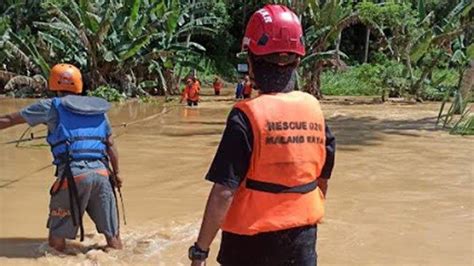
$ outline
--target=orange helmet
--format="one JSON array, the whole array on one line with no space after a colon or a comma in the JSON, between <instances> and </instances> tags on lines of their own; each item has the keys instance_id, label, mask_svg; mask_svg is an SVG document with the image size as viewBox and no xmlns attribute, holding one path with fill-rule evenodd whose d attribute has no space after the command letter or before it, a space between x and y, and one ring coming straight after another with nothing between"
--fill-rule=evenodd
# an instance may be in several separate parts
<instances>
[{"instance_id":1,"label":"orange helmet","mask_svg":"<svg viewBox=\"0 0 474 266\"><path fill-rule=\"evenodd\" d=\"M52 91L64 91L71 92L77 94L82 93L83 85L82 76L80 70L76 67L70 64L56 64L51 70L49 78L49 89Z\"/></svg>"}]
</instances>

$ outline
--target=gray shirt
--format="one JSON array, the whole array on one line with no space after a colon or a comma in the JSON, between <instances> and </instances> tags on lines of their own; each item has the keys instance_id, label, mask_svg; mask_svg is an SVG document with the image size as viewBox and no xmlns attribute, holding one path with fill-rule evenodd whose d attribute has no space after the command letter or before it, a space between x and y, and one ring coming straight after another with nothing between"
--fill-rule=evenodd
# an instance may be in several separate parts
<instances>
[{"instance_id":1,"label":"gray shirt","mask_svg":"<svg viewBox=\"0 0 474 266\"><path fill-rule=\"evenodd\" d=\"M52 99L43 99L22 109L20 113L23 119L27 122L29 126L33 127L38 125L43 124L47 125L48 129L48 133L53 131L57 126L58 114L56 109L52 105ZM70 163L71 169L74 176L82 174L88 172L100 169L104 169L105 165L100 161L74 161ZM108 119L107 120L107 135L111 135L112 131ZM62 169L64 169L64 165L58 165L58 172L62 172Z\"/></svg>"},{"instance_id":2,"label":"gray shirt","mask_svg":"<svg viewBox=\"0 0 474 266\"><path fill-rule=\"evenodd\" d=\"M52 132L56 128L57 124L57 112L55 108L52 108L52 99L43 99L22 109L19 114L24 118L28 125L32 127L36 126L40 124L46 124L48 128L48 132Z\"/></svg>"}]
</instances>

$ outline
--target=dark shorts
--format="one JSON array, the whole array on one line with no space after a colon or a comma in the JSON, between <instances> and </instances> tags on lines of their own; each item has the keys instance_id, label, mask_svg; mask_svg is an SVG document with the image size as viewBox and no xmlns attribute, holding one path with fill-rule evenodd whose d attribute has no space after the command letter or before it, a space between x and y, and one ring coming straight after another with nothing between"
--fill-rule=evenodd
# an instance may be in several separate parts
<instances>
[{"instance_id":1,"label":"dark shorts","mask_svg":"<svg viewBox=\"0 0 474 266\"><path fill-rule=\"evenodd\" d=\"M246 99L251 98L251 94L243 94L243 98Z\"/></svg>"},{"instance_id":2,"label":"dark shorts","mask_svg":"<svg viewBox=\"0 0 474 266\"><path fill-rule=\"evenodd\" d=\"M227 232L222 232L222 239L217 261L224 266L235 266L239 265L254 266L284 266L288 265L301 266L313 266L317 265L316 241L317 237L317 226L306 226L279 231L259 234L251 236L239 235Z\"/></svg>"},{"instance_id":3,"label":"dark shorts","mask_svg":"<svg viewBox=\"0 0 474 266\"><path fill-rule=\"evenodd\" d=\"M187 105L190 106L197 106L198 105L198 101L195 101L187 100Z\"/></svg>"},{"instance_id":4,"label":"dark shorts","mask_svg":"<svg viewBox=\"0 0 474 266\"><path fill-rule=\"evenodd\" d=\"M117 236L119 228L115 198L108 177L94 172L82 174L83 178L76 178L76 184L79 196L79 200L81 208L81 214L87 213L95 224L98 232L103 234L109 238ZM59 188L57 193L51 196L50 204L49 208L50 212L47 224L51 236L62 238L75 239L78 231L78 226L74 226L70 212L69 193L67 187Z\"/></svg>"},{"instance_id":5,"label":"dark shorts","mask_svg":"<svg viewBox=\"0 0 474 266\"><path fill-rule=\"evenodd\" d=\"M220 91L214 91L216 96L219 96L220 95Z\"/></svg>"}]
</instances>

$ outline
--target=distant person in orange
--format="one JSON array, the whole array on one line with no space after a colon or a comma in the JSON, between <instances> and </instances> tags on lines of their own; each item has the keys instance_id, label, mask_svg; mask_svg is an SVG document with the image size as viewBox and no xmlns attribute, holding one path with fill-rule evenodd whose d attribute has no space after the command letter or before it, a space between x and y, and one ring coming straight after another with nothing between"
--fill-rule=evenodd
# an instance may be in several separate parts
<instances>
[{"instance_id":1,"label":"distant person in orange","mask_svg":"<svg viewBox=\"0 0 474 266\"><path fill-rule=\"evenodd\" d=\"M215 79L213 83L214 92L216 96L219 96L220 94L221 88L222 90L223 85L222 81L218 78L220 77L215 77Z\"/></svg>"},{"instance_id":2,"label":"distant person in orange","mask_svg":"<svg viewBox=\"0 0 474 266\"><path fill-rule=\"evenodd\" d=\"M253 86L248 75L247 74L244 78L244 81L243 86L244 84L243 93L243 98L246 99L251 98L252 90L253 90Z\"/></svg>"},{"instance_id":3,"label":"distant person in orange","mask_svg":"<svg viewBox=\"0 0 474 266\"><path fill-rule=\"evenodd\" d=\"M198 81L194 81L191 77L186 80L186 86L183 91L182 96L180 103L184 100L186 100L188 106L197 106L199 101L199 92L200 90Z\"/></svg>"}]
</instances>

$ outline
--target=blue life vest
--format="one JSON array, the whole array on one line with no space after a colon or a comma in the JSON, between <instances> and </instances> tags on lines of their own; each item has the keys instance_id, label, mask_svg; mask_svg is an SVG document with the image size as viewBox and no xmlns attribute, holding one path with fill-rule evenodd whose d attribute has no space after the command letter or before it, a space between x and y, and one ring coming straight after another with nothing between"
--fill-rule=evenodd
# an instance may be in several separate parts
<instances>
[{"instance_id":1,"label":"blue life vest","mask_svg":"<svg viewBox=\"0 0 474 266\"><path fill-rule=\"evenodd\" d=\"M110 109L110 104L106 101L102 99L94 97L74 96L71 95L60 98L53 98L52 105L57 111L57 125L53 132L49 132L47 140L50 145L54 159L53 164L57 165L68 162L72 160L98 160L106 158L107 145L106 145L108 125L105 113Z\"/></svg>"},{"instance_id":2,"label":"blue life vest","mask_svg":"<svg viewBox=\"0 0 474 266\"><path fill-rule=\"evenodd\" d=\"M236 98L243 97L243 95L244 87L243 82L241 82L237 84L236 90L235 92Z\"/></svg>"}]
</instances>

